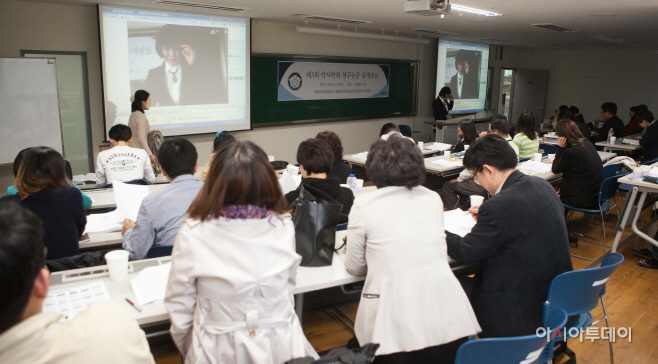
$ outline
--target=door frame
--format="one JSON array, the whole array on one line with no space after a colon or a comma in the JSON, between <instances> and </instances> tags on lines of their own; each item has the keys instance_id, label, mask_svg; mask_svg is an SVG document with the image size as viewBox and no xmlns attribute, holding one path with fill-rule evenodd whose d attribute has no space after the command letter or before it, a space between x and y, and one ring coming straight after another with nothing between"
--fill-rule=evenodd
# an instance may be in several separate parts
<instances>
[{"instance_id":1,"label":"door frame","mask_svg":"<svg viewBox=\"0 0 658 364\"><path fill-rule=\"evenodd\" d=\"M26 50L22 49L20 52L22 58L27 54L42 54L65 55L76 55L81 56L82 60L83 81L84 93L84 100L86 107L87 140L89 159L88 157L90 172L95 170L94 166L92 133L91 116L90 105L88 76L87 53L86 51L59 51L37 50Z\"/></svg>"},{"instance_id":2,"label":"door frame","mask_svg":"<svg viewBox=\"0 0 658 364\"><path fill-rule=\"evenodd\" d=\"M510 106L509 111L507 116L509 121L513 115L513 111L514 103L512 101L514 96L515 82L516 72L517 68L511 68L501 67L500 70L499 98L499 103L498 108L499 114L503 114L500 106L504 106L502 98L503 92L503 85L504 79L503 75L504 71L513 71L509 97L509 101L507 102L512 102ZM512 123L510 120L510 126Z\"/></svg>"}]
</instances>

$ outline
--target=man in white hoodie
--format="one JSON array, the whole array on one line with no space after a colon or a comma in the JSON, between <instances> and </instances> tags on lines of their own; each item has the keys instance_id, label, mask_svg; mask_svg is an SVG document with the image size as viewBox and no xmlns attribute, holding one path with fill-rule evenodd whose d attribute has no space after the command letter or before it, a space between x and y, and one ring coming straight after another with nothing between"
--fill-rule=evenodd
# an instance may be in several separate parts
<instances>
[{"instance_id":1,"label":"man in white hoodie","mask_svg":"<svg viewBox=\"0 0 658 364\"><path fill-rule=\"evenodd\" d=\"M114 148L100 152L97 159L96 176L96 183L98 188L115 182L127 182L140 179L144 179L152 183L156 180L149 157L146 151L142 149L129 147L132 137L131 129L127 125L121 124L117 124L112 127L109 132L109 140Z\"/></svg>"},{"instance_id":2,"label":"man in white hoodie","mask_svg":"<svg viewBox=\"0 0 658 364\"><path fill-rule=\"evenodd\" d=\"M459 199L458 192L470 195L478 195L487 197L488 193L479 183L472 170L464 169L457 178L445 183L443 187L443 202L447 210L454 210ZM512 138L508 135L509 131L509 125L506 117L497 113L490 120L489 129L491 134L495 134L505 138L515 152L518 160L519 154L519 150L515 143L512 142ZM480 136L486 135L488 132L482 132Z\"/></svg>"}]
</instances>

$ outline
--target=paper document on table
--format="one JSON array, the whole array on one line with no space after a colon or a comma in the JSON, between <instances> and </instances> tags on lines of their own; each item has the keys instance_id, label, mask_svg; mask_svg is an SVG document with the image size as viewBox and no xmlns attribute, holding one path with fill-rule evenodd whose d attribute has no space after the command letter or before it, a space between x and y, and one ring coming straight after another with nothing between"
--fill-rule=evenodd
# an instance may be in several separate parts
<instances>
[{"instance_id":1,"label":"paper document on table","mask_svg":"<svg viewBox=\"0 0 658 364\"><path fill-rule=\"evenodd\" d=\"M85 175L77 175L73 176L72 181L75 184L82 185L86 183L87 182L94 182L96 181L96 177L95 173L88 173Z\"/></svg>"},{"instance_id":2,"label":"paper document on table","mask_svg":"<svg viewBox=\"0 0 658 364\"><path fill-rule=\"evenodd\" d=\"M124 223L125 217L119 211L115 210L107 213L95 214L91 214L87 217L87 221L84 232L86 234L100 233L117 231L121 231Z\"/></svg>"},{"instance_id":3,"label":"paper document on table","mask_svg":"<svg viewBox=\"0 0 658 364\"><path fill-rule=\"evenodd\" d=\"M432 162L432 163L448 167L458 167L463 166L463 162L462 160L452 161L443 159L439 159Z\"/></svg>"},{"instance_id":4,"label":"paper document on table","mask_svg":"<svg viewBox=\"0 0 658 364\"><path fill-rule=\"evenodd\" d=\"M301 174L294 176L290 173L288 171L284 171L278 181L281 187L282 191L284 195L297 189L301 183L301 178L302 178Z\"/></svg>"},{"instance_id":5,"label":"paper document on table","mask_svg":"<svg viewBox=\"0 0 658 364\"><path fill-rule=\"evenodd\" d=\"M46 298L43 303L42 310L43 313L58 313L64 316L59 321L64 322L69 321L75 318L77 314L85 310L91 303L103 301L110 301L111 297L103 280L91 283L64 289L52 290L49 291Z\"/></svg>"},{"instance_id":6,"label":"paper document on table","mask_svg":"<svg viewBox=\"0 0 658 364\"><path fill-rule=\"evenodd\" d=\"M444 224L445 230L462 237L470 233L476 222L468 211L463 211L460 209L453 210L444 212Z\"/></svg>"},{"instance_id":7,"label":"paper document on table","mask_svg":"<svg viewBox=\"0 0 658 364\"><path fill-rule=\"evenodd\" d=\"M533 160L530 160L519 164L518 169L521 170L540 173L544 173L551 172L552 165L547 163L537 162Z\"/></svg>"},{"instance_id":8,"label":"paper document on table","mask_svg":"<svg viewBox=\"0 0 658 364\"><path fill-rule=\"evenodd\" d=\"M165 264L153 267L146 268L140 272L138 276L130 280L130 285L132 290L135 295L138 305L143 305L154 302L164 300L166 292L166 288L171 267L171 262Z\"/></svg>"},{"instance_id":9,"label":"paper document on table","mask_svg":"<svg viewBox=\"0 0 658 364\"><path fill-rule=\"evenodd\" d=\"M149 193L148 186L140 185L131 185L123 183L114 183L113 186L114 193L117 209L125 218L136 221L139 209L142 201Z\"/></svg>"},{"instance_id":10,"label":"paper document on table","mask_svg":"<svg viewBox=\"0 0 658 364\"><path fill-rule=\"evenodd\" d=\"M623 143L631 145L640 145L640 142L641 141L630 138L624 138L622 139L622 143Z\"/></svg>"},{"instance_id":11,"label":"paper document on table","mask_svg":"<svg viewBox=\"0 0 658 364\"><path fill-rule=\"evenodd\" d=\"M440 151L444 151L450 149L451 146L452 145L443 143L436 142L432 144L425 147L425 149L429 150Z\"/></svg>"},{"instance_id":12,"label":"paper document on table","mask_svg":"<svg viewBox=\"0 0 658 364\"><path fill-rule=\"evenodd\" d=\"M367 152L363 152L353 155L353 158L363 160L367 160L368 152L366 151Z\"/></svg>"}]
</instances>

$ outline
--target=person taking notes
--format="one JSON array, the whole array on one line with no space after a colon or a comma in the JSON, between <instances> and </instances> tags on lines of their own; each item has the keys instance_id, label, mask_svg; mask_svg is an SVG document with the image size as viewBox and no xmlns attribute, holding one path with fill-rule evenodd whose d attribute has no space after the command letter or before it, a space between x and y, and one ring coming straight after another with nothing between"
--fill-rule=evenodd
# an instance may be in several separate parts
<instances>
[{"instance_id":1,"label":"person taking notes","mask_svg":"<svg viewBox=\"0 0 658 364\"><path fill-rule=\"evenodd\" d=\"M126 307L114 302L95 302L69 322L61 323L62 314L41 312L48 294L50 272L45 268L46 250L43 244L43 232L39 218L27 209L10 202L0 202L0 292L0 363L56 364L81 363L108 364L141 364L154 363L145 335Z\"/></svg>"},{"instance_id":2,"label":"person taking notes","mask_svg":"<svg viewBox=\"0 0 658 364\"><path fill-rule=\"evenodd\" d=\"M171 185L152 193L145 197L141 204L136 222L126 219L122 230L123 236L123 248L130 253L130 260L145 259L150 248L154 246L169 246L173 245L179 230L182 225L187 211L192 202L196 197L203 184L194 177L198 166L196 149L192 143L183 138L166 139L160 147L158 158L164 174Z\"/></svg>"},{"instance_id":3,"label":"person taking notes","mask_svg":"<svg viewBox=\"0 0 658 364\"><path fill-rule=\"evenodd\" d=\"M542 326L542 308L547 296L549 286L554 277L566 271L572 270L563 206L551 185L542 178L528 176L517 170L517 156L506 140L496 135L485 135L472 144L464 158L464 166L474 171L480 183L492 195L480 207L470 209L477 221L471 232L463 237L447 232L448 255L461 263L480 262L480 269L476 276L471 298L471 302L483 331L480 337L498 337L534 335L537 328Z\"/></svg>"},{"instance_id":4,"label":"person taking notes","mask_svg":"<svg viewBox=\"0 0 658 364\"><path fill-rule=\"evenodd\" d=\"M130 147L132 136L131 128L123 124L117 124L112 127L109 132L109 139L114 148L100 152L97 157L96 178L96 184L99 187L116 182L127 182L137 180L142 178L152 183L156 180L147 152L141 149Z\"/></svg>"}]
</instances>

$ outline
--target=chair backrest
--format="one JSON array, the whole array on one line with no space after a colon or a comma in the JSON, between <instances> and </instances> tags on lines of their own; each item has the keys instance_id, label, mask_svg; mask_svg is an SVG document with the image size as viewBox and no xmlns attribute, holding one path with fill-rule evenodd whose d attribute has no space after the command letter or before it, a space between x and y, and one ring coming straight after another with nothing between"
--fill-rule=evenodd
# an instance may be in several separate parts
<instances>
[{"instance_id":1,"label":"chair backrest","mask_svg":"<svg viewBox=\"0 0 658 364\"><path fill-rule=\"evenodd\" d=\"M554 145L549 144L545 143L540 143L539 149L543 149L544 153L543 152L544 155L551 154L556 154L557 152L557 147Z\"/></svg>"},{"instance_id":2,"label":"chair backrest","mask_svg":"<svg viewBox=\"0 0 658 364\"><path fill-rule=\"evenodd\" d=\"M604 173L604 179L611 177L617 174L621 169L623 165L622 163L615 163L617 164L613 164L606 166L603 167Z\"/></svg>"},{"instance_id":3,"label":"chair backrest","mask_svg":"<svg viewBox=\"0 0 658 364\"><path fill-rule=\"evenodd\" d=\"M400 131L401 134L407 137L411 137L412 133L412 130L410 126L402 124L401 123L398 127Z\"/></svg>"},{"instance_id":4,"label":"chair backrest","mask_svg":"<svg viewBox=\"0 0 658 364\"><path fill-rule=\"evenodd\" d=\"M619 187L618 179L628 174L628 172L620 172L617 174L612 176L605 179L601 185L599 195L599 204L614 198Z\"/></svg>"},{"instance_id":5,"label":"chair backrest","mask_svg":"<svg viewBox=\"0 0 658 364\"><path fill-rule=\"evenodd\" d=\"M336 226L336 230L339 231L347 230L348 223L341 223L343 224L339 224Z\"/></svg>"},{"instance_id":6,"label":"chair backrest","mask_svg":"<svg viewBox=\"0 0 658 364\"><path fill-rule=\"evenodd\" d=\"M544 323L548 319L553 310L563 310L570 316L576 315L590 311L598 305L599 297L605 293L605 284L618 266L623 262L624 258L620 253L611 253L604 257L600 267L567 272L561 274L554 278L549 288L547 301L544 304Z\"/></svg>"},{"instance_id":7,"label":"chair backrest","mask_svg":"<svg viewBox=\"0 0 658 364\"><path fill-rule=\"evenodd\" d=\"M535 334L525 336L471 340L461 345L456 355L455 364L479 364L483 363L492 364L498 364L521 363L526 364L543 363L539 361L543 356L543 354L551 342L550 340L551 334L547 332L548 337ZM548 322L547 328L561 330L567 322L567 314L563 311L557 310L550 315ZM552 344L550 347L552 353Z\"/></svg>"},{"instance_id":8,"label":"chair backrest","mask_svg":"<svg viewBox=\"0 0 658 364\"><path fill-rule=\"evenodd\" d=\"M146 259L154 258L166 256L170 256L172 254L172 250L173 246L154 246L149 249L146 256Z\"/></svg>"}]
</instances>

